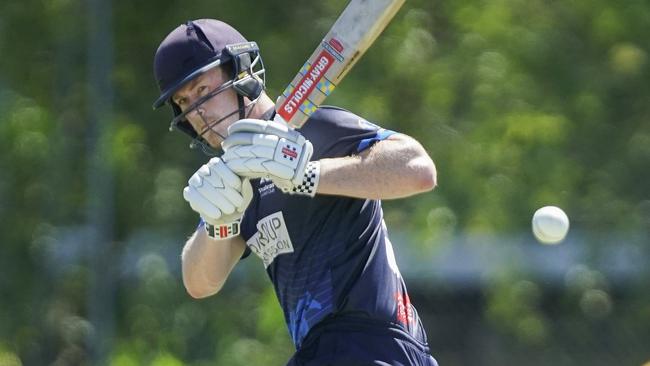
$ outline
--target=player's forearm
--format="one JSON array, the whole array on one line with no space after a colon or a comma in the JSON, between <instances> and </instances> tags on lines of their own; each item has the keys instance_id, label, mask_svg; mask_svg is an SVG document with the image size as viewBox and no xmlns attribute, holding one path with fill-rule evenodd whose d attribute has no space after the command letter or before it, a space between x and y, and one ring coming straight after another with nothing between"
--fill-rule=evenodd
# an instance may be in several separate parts
<instances>
[{"instance_id":1,"label":"player's forearm","mask_svg":"<svg viewBox=\"0 0 650 366\"><path fill-rule=\"evenodd\" d=\"M435 167L431 159L419 143L407 137L399 137L379 142L368 151L358 156L320 160L321 166L321 174L317 193L322 194L341 195L361 198L380 199L391 199L405 197L432 190L436 184L436 172Z\"/></svg>"},{"instance_id":2,"label":"player's forearm","mask_svg":"<svg viewBox=\"0 0 650 366\"><path fill-rule=\"evenodd\" d=\"M186 243L183 249L182 256L182 266L183 282L188 293L195 298L203 298L216 294L222 287L233 268L243 253L245 245L240 237L217 241L209 238L204 230L200 227Z\"/></svg>"}]
</instances>

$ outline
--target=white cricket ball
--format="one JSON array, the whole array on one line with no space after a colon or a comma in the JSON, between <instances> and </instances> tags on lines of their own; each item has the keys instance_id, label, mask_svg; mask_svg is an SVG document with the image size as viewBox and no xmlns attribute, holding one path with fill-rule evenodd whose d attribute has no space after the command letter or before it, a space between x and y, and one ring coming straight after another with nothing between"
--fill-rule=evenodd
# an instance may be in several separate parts
<instances>
[{"instance_id":1,"label":"white cricket ball","mask_svg":"<svg viewBox=\"0 0 650 366\"><path fill-rule=\"evenodd\" d=\"M532 220L532 230L534 235L541 243L548 244L556 244L562 241L568 232L570 226L568 217L564 211L558 207L554 206L546 206L538 209L534 214Z\"/></svg>"}]
</instances>

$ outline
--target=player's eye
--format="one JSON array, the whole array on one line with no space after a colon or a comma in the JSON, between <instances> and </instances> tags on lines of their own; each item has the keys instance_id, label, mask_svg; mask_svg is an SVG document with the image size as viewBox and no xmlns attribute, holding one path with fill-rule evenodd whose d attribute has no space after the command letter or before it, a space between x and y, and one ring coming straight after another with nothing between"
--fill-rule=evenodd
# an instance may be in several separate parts
<instances>
[{"instance_id":1,"label":"player's eye","mask_svg":"<svg viewBox=\"0 0 650 366\"><path fill-rule=\"evenodd\" d=\"M176 102L177 105L182 106L187 104L187 98L179 98Z\"/></svg>"},{"instance_id":2,"label":"player's eye","mask_svg":"<svg viewBox=\"0 0 650 366\"><path fill-rule=\"evenodd\" d=\"M203 85L198 87L197 92L200 95L204 95L208 88L206 88L208 87Z\"/></svg>"}]
</instances>

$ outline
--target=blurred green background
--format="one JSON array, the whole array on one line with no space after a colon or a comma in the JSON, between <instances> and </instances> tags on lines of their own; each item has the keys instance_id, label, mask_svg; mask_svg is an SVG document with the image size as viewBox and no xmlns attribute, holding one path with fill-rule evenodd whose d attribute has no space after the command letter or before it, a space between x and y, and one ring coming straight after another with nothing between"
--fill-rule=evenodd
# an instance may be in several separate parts
<instances>
[{"instance_id":1,"label":"blurred green background","mask_svg":"<svg viewBox=\"0 0 650 366\"><path fill-rule=\"evenodd\" d=\"M649 66L650 2L639 0L490 0L409 0L390 25L328 101L419 139L437 163L439 186L434 192L385 204L385 214L399 262L413 300L427 329L433 354L443 366L478 365L646 365L650 360L650 70ZM0 365L156 365L283 365L293 352L281 312L258 258L242 261L218 297L197 301L185 294L180 278L180 249L198 221L180 194L188 178L207 158L190 149L185 135L167 132L171 111L150 108L158 94L151 68L154 51L167 32L188 19L214 17L227 21L260 45L267 69L268 93L277 96L344 8L346 1L220 1L7 0L0 3ZM563 207L573 222L567 241L554 247L537 243L529 230L532 213L544 204Z\"/></svg>"}]
</instances>

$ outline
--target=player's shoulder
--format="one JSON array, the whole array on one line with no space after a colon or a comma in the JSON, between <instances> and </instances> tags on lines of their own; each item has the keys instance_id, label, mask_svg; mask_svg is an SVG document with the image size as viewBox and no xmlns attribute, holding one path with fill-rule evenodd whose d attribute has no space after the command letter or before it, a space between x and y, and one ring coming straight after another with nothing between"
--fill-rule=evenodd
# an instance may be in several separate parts
<instances>
[{"instance_id":1,"label":"player's shoulder","mask_svg":"<svg viewBox=\"0 0 650 366\"><path fill-rule=\"evenodd\" d=\"M318 108L310 118L310 119L325 120L334 120L350 118L361 118L349 110L340 107L328 105L323 105Z\"/></svg>"},{"instance_id":2,"label":"player's shoulder","mask_svg":"<svg viewBox=\"0 0 650 366\"><path fill-rule=\"evenodd\" d=\"M311 126L320 126L321 128L334 127L338 126L342 128L349 129L359 128L363 130L372 130L379 129L380 127L360 116L346 109L340 107L328 105L325 105L318 108L312 115L309 120Z\"/></svg>"}]
</instances>

